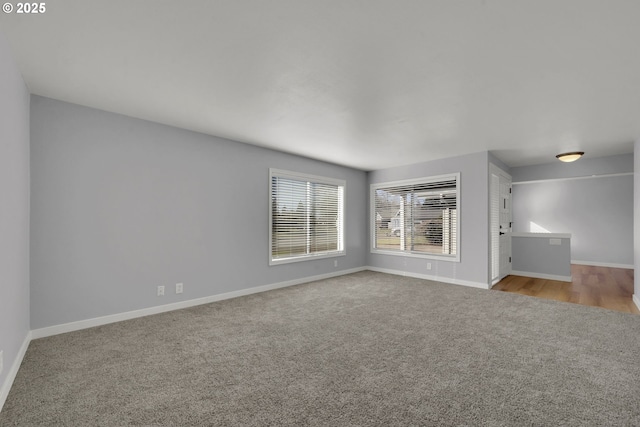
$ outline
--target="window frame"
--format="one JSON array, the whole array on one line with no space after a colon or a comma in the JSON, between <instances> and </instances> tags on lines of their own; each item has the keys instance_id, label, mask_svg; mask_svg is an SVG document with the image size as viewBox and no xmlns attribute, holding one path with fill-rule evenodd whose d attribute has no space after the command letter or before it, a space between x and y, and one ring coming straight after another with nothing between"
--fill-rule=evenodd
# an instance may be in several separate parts
<instances>
[{"instance_id":1,"label":"window frame","mask_svg":"<svg viewBox=\"0 0 640 427\"><path fill-rule=\"evenodd\" d=\"M345 239L346 233L345 229L346 217L346 194L347 186L345 180L273 168L269 168L269 188L269 222L268 227L269 239L269 266L276 265L344 256L346 256ZM340 223L338 226L338 231L337 242L338 250L327 252L311 253L284 258L273 258L273 190L272 183L274 177L327 185L334 185L342 188L341 206L337 206L340 213Z\"/></svg>"},{"instance_id":2,"label":"window frame","mask_svg":"<svg viewBox=\"0 0 640 427\"><path fill-rule=\"evenodd\" d=\"M397 256L436 260L452 262L460 262L461 234L461 205L460 201L461 189L461 174L459 172L402 180L375 183L370 185L370 217L369 221L370 231L370 251L372 254ZM375 203L376 199L375 195L377 190L382 190L389 187L412 185L429 183L455 179L456 183L456 253L451 255L445 254L437 254L397 249L380 249L376 248L376 208Z\"/></svg>"}]
</instances>

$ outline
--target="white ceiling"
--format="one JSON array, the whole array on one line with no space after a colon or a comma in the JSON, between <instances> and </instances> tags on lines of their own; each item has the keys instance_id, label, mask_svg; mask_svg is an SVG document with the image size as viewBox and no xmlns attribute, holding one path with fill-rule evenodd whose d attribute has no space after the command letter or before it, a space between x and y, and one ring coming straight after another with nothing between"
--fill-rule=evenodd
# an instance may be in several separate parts
<instances>
[{"instance_id":1,"label":"white ceiling","mask_svg":"<svg viewBox=\"0 0 640 427\"><path fill-rule=\"evenodd\" d=\"M591 157L633 152L633 141L640 137L640 3L636 0L414 0L171 0L47 1L44 15L0 14L0 30L8 39L17 62L32 93L367 170L490 150L510 166L552 162L558 152L582 149Z\"/></svg>"}]
</instances>

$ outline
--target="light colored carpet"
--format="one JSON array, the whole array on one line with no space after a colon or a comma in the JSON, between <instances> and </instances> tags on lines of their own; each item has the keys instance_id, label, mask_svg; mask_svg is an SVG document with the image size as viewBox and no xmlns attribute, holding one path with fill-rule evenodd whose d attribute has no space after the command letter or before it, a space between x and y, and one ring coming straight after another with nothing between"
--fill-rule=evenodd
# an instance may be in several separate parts
<instances>
[{"instance_id":1,"label":"light colored carpet","mask_svg":"<svg viewBox=\"0 0 640 427\"><path fill-rule=\"evenodd\" d=\"M0 425L40 426L209 425L346 426L383 425L472 425L501 426L528 425L640 425L640 316L558 302L370 272L365 272L32 341L0 418Z\"/></svg>"}]
</instances>

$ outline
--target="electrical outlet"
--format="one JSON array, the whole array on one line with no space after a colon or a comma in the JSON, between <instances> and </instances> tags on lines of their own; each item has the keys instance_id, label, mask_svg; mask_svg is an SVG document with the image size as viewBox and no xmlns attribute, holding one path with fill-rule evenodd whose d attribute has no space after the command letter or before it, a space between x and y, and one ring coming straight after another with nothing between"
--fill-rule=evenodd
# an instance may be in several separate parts
<instances>
[{"instance_id":1,"label":"electrical outlet","mask_svg":"<svg viewBox=\"0 0 640 427\"><path fill-rule=\"evenodd\" d=\"M338 260L334 260L334 267L338 267Z\"/></svg>"},{"instance_id":2,"label":"electrical outlet","mask_svg":"<svg viewBox=\"0 0 640 427\"><path fill-rule=\"evenodd\" d=\"M162 285L157 287L157 296L164 296L165 292L165 286Z\"/></svg>"},{"instance_id":3,"label":"electrical outlet","mask_svg":"<svg viewBox=\"0 0 640 427\"><path fill-rule=\"evenodd\" d=\"M175 293L178 294L184 293L183 292L183 283L176 283L175 288Z\"/></svg>"},{"instance_id":4,"label":"electrical outlet","mask_svg":"<svg viewBox=\"0 0 640 427\"><path fill-rule=\"evenodd\" d=\"M431 263L427 263L427 270L431 270L432 269L432 265Z\"/></svg>"},{"instance_id":5,"label":"electrical outlet","mask_svg":"<svg viewBox=\"0 0 640 427\"><path fill-rule=\"evenodd\" d=\"M0 374L2 373L3 369L3 351L0 351Z\"/></svg>"}]
</instances>

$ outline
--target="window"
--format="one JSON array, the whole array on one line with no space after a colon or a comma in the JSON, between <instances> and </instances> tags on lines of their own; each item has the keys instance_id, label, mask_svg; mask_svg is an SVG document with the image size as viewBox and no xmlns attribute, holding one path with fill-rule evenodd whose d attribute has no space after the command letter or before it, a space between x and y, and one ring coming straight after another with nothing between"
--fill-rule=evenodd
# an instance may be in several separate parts
<instances>
[{"instance_id":1,"label":"window","mask_svg":"<svg viewBox=\"0 0 640 427\"><path fill-rule=\"evenodd\" d=\"M397 255L444 259L452 261L459 261L459 185L460 173L418 179L376 184L371 185L372 239L372 252L384 253Z\"/></svg>"},{"instance_id":2,"label":"window","mask_svg":"<svg viewBox=\"0 0 640 427\"><path fill-rule=\"evenodd\" d=\"M344 203L345 181L278 170L270 169L270 265L340 255L344 255Z\"/></svg>"}]
</instances>

